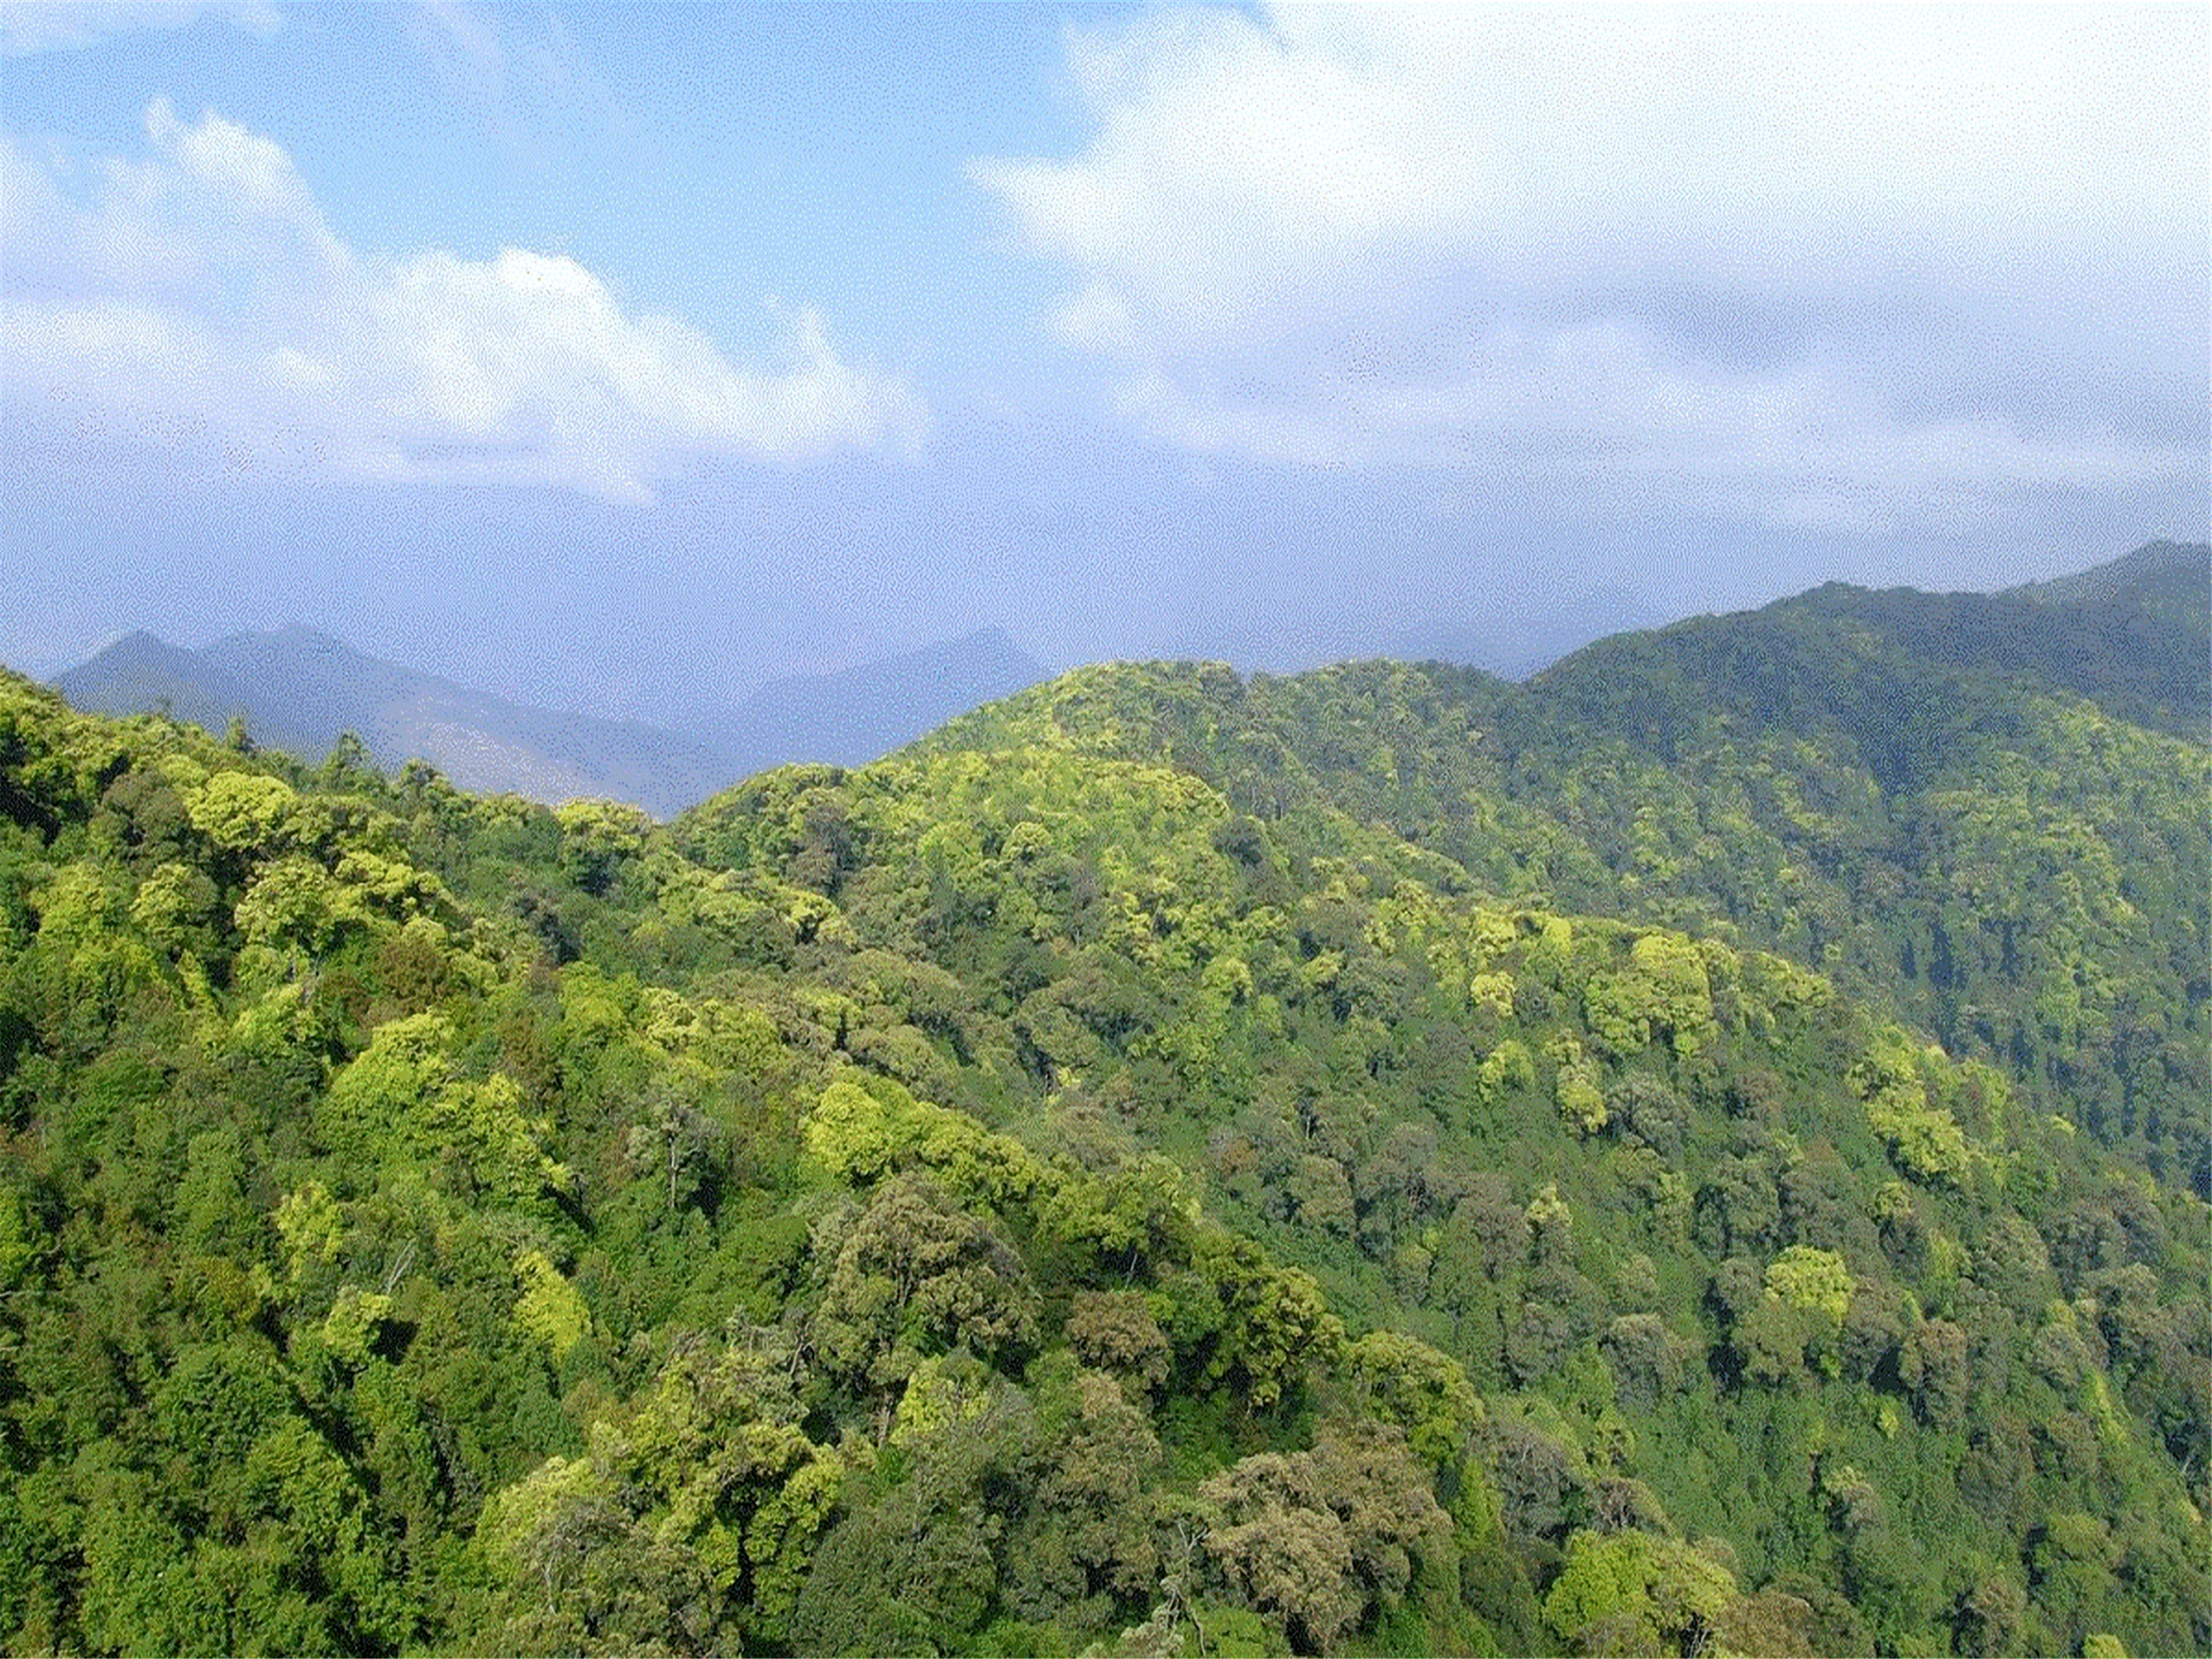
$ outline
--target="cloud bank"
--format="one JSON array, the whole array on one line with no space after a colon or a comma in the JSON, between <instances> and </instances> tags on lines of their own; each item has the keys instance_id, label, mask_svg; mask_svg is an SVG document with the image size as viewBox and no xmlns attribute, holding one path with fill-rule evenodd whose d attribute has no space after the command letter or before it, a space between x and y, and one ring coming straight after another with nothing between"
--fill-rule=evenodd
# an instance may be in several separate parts
<instances>
[{"instance_id":1,"label":"cloud bank","mask_svg":"<svg viewBox=\"0 0 2212 1659\"><path fill-rule=\"evenodd\" d=\"M1476 8L1171 12L1068 36L1069 64L1097 133L1073 157L979 161L973 176L1003 202L1026 246L1073 278L1053 327L1110 367L1115 408L1136 427L1188 448L1309 466L1459 469L1602 511L1703 510L1753 523L1884 533L1981 521L2021 492L2202 487L2205 464L2207 19L2202 9Z\"/></svg>"},{"instance_id":2,"label":"cloud bank","mask_svg":"<svg viewBox=\"0 0 2212 1659\"><path fill-rule=\"evenodd\" d=\"M733 363L708 336L674 318L630 312L601 279L571 258L511 248L480 261L434 248L398 258L361 253L336 237L283 148L210 112L190 124L158 100L145 116L149 155L82 167L0 141L0 244L7 249L0 312L6 391L29 419L62 417L82 433L217 447L231 468L354 479L548 484L620 500L650 501L658 485L708 457L794 464L845 449L912 451L928 422L921 398L900 379L846 362L811 309L789 318L777 363L753 368Z\"/></svg>"}]
</instances>

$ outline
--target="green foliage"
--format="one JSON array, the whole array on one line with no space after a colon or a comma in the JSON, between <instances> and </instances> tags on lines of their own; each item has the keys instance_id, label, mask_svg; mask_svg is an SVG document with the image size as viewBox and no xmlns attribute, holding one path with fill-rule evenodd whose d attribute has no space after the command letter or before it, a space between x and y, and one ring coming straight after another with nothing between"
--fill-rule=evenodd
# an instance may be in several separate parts
<instances>
[{"instance_id":1,"label":"green foliage","mask_svg":"<svg viewBox=\"0 0 2212 1659\"><path fill-rule=\"evenodd\" d=\"M514 1318L525 1331L545 1346L556 1361L565 1358L590 1332L590 1315L582 1297L540 1249L523 1252L514 1265L522 1291L515 1305Z\"/></svg>"},{"instance_id":2,"label":"green foliage","mask_svg":"<svg viewBox=\"0 0 2212 1659\"><path fill-rule=\"evenodd\" d=\"M830 1085L806 1118L805 1133L806 1148L835 1177L849 1182L873 1182L901 1169L924 1168L961 1195L1001 1205L1032 1195L1046 1178L1042 1164L1015 1140L989 1133L963 1115L917 1100L896 1082L872 1079L869 1085L842 1078Z\"/></svg>"},{"instance_id":3,"label":"green foliage","mask_svg":"<svg viewBox=\"0 0 2212 1659\"><path fill-rule=\"evenodd\" d=\"M1112 759L1168 754L1286 841L1383 821L1498 895L1547 893L1563 907L1711 932L1792 955L1965 1056L2002 1066L2033 1099L2119 1147L2133 1134L2163 1178L2212 1197L2212 1142L2200 964L2212 946L2201 895L2212 878L2212 832L2199 806L2212 784L2206 714L2201 556L2190 549L2161 578L2059 597L1864 593L1836 586L1752 613L1603 641L1520 688L1436 665L1354 664L1287 680L1155 665L1087 670L953 723L926 746L981 752L1043 744ZM1597 977L1595 1013L1607 1042L1632 1042L1647 1023L1646 988L1615 986L1609 966ZM1548 940L1532 963L1556 984L1563 951Z\"/></svg>"},{"instance_id":4,"label":"green foliage","mask_svg":"<svg viewBox=\"0 0 2212 1659\"><path fill-rule=\"evenodd\" d=\"M924 1358L957 1346L1011 1362L1030 1346L1036 1335L1036 1297L1022 1261L986 1219L947 1209L943 1194L923 1177L896 1176L877 1188L837 1251L813 1318L813 1343L827 1365L859 1385L882 1388L909 1380Z\"/></svg>"},{"instance_id":5,"label":"green foliage","mask_svg":"<svg viewBox=\"0 0 2212 1659\"><path fill-rule=\"evenodd\" d=\"M1768 1294L1794 1309L1822 1316L1834 1329L1840 1331L1853 1294L1853 1280L1844 1259L1834 1252L1804 1245L1791 1245L1766 1270L1765 1283Z\"/></svg>"},{"instance_id":6,"label":"green foliage","mask_svg":"<svg viewBox=\"0 0 2212 1659\"><path fill-rule=\"evenodd\" d=\"M2203 1650L2212 1410L2201 1130L2202 823L2174 808L2205 780L2198 738L1944 656L1913 667L1900 608L1835 593L1759 621L1627 643L1521 689L1443 669L1364 665L1284 681L1156 665L1086 670L981 714L878 767L771 773L665 829L600 803L550 812L335 759L313 775L160 721L88 721L12 679L0 697L0 1644L13 1649L565 1651L1824 1651Z\"/></svg>"},{"instance_id":7,"label":"green foliage","mask_svg":"<svg viewBox=\"0 0 2212 1659\"><path fill-rule=\"evenodd\" d=\"M1735 1596L1736 1584L1729 1571L1686 1545L1635 1531L1600 1534L1581 1530L1571 1539L1565 1561L1544 1601L1544 1619L1558 1638L1576 1652L1622 1654L1695 1651L1702 1637Z\"/></svg>"},{"instance_id":8,"label":"green foliage","mask_svg":"<svg viewBox=\"0 0 2212 1659\"><path fill-rule=\"evenodd\" d=\"M1915 1053L1905 1035L1893 1026L1881 1033L1875 1049L1853 1066L1847 1079L1865 1103L1869 1122L1889 1147L1900 1168L1919 1179L1957 1184L1965 1177L1972 1154L1960 1125L1948 1110L1929 1103L1922 1054Z\"/></svg>"},{"instance_id":9,"label":"green foliage","mask_svg":"<svg viewBox=\"0 0 2212 1659\"><path fill-rule=\"evenodd\" d=\"M1450 1519L1437 1504L1420 1471L1396 1432L1367 1424L1326 1429L1310 1450L1288 1456L1267 1452L1249 1456L1200 1486L1199 1497L1221 1516L1204 1541L1235 1597L1276 1624L1296 1650L1326 1650L1357 1624L1401 1602L1428 1556L1448 1548Z\"/></svg>"},{"instance_id":10,"label":"green foliage","mask_svg":"<svg viewBox=\"0 0 2212 1659\"><path fill-rule=\"evenodd\" d=\"M1346 1369L1361 1393L1363 1405L1376 1418L1401 1427L1413 1454L1438 1472L1454 1467L1464 1454L1468 1440L1485 1419L1482 1403L1461 1367L1448 1356L1413 1338L1380 1329L1369 1333L1350 1344L1345 1354Z\"/></svg>"},{"instance_id":11,"label":"green foliage","mask_svg":"<svg viewBox=\"0 0 2212 1659\"><path fill-rule=\"evenodd\" d=\"M1682 1057L1692 1057L1712 1034L1714 1023L1711 992L1705 960L1692 942L1678 935L1650 934L1636 939L1627 963L1617 972L1594 974L1584 986L1586 1015L1590 1030L1615 1052L1629 1053L1662 1037Z\"/></svg>"}]
</instances>

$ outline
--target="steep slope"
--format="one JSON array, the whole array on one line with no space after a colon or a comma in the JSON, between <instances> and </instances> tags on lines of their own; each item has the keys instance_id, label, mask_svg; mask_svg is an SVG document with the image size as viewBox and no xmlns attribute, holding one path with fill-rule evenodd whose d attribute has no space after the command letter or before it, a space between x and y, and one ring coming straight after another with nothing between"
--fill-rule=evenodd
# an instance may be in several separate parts
<instances>
[{"instance_id":1,"label":"steep slope","mask_svg":"<svg viewBox=\"0 0 2212 1659\"><path fill-rule=\"evenodd\" d=\"M664 829L603 802L547 812L337 766L318 778L155 721L98 721L0 681L0 1637L9 1647L878 1651L1863 1651L2202 1648L2208 1395L2203 1203L2150 1187L2012 1094L1993 1067L1954 1064L1784 959L1687 933L1479 897L1461 866L1324 806L1262 823L1187 771L1028 744L769 774Z\"/></svg>"},{"instance_id":2,"label":"steep slope","mask_svg":"<svg viewBox=\"0 0 2212 1659\"><path fill-rule=\"evenodd\" d=\"M2207 592L2207 562L2212 559L2212 544L2159 539L2119 558L2073 574L2023 585L2003 592L2046 604L2070 604L2110 600L2191 621L2202 631L2212 599Z\"/></svg>"},{"instance_id":3,"label":"steep slope","mask_svg":"<svg viewBox=\"0 0 2212 1659\"><path fill-rule=\"evenodd\" d=\"M2124 1389L2180 1388L2158 1421L2203 1420L2206 1335L2192 1289L2203 1204L2168 1193L2125 1248L2092 1214L2148 1195L1979 1066L1956 1067L1780 960L1673 933L1474 900L1449 864L1326 811L1261 824L1172 768L1016 744L902 757L859 774L776 774L685 817L675 836L698 866L787 882L822 896L788 946L836 985L838 1042L863 1063L1015 1127L1042 1148L1104 1164L1153 1146L1207 1175L1222 1212L1316 1278L1351 1322L1409 1332L1457 1361L1486 1402L1503 1523L1545 1608L1536 1640L1589 1642L1603 1619L1572 1569L1625 1515L1728 1540L1742 1578L1796 1610L1745 1650L1781 1651L1798 1638L1849 1651L1956 1640L1963 1650L2070 1645L2091 1632L2081 1608L2006 1623L2014 1571L1960 1540L2012 1535L2024 1561L2041 1526L2021 1507L2067 1501L2109 1529L2113 1491L1997 1470L2047 1420L2064 1440L2089 1419L2047 1396L2074 1315L2056 1310L2124 1257L2165 1285L2164 1347ZM2095 1619L2184 1606L2193 1579L2153 1586L2203 1523L2169 1506L2176 1533L2131 1547L2144 1572ZM710 889L661 889L670 939L738 921ZM2193 1429L2130 1465L2145 1480L2193 1466ZM1303 857L1275 839L1279 827L1328 852Z\"/></svg>"},{"instance_id":4,"label":"steep slope","mask_svg":"<svg viewBox=\"0 0 2212 1659\"><path fill-rule=\"evenodd\" d=\"M1909 787L1922 760L1912 745L1939 743L1944 705L2008 688L2081 696L2116 720L2203 744L2212 730L2212 548L2156 544L2067 581L1991 594L1869 592L1836 583L1749 614L1688 620L1653 635L1626 635L1593 645L1540 676L1553 707L1595 725L1631 735L1662 757L1688 720L1712 712L1802 732L1839 725L1860 739L1886 787Z\"/></svg>"},{"instance_id":5,"label":"steep slope","mask_svg":"<svg viewBox=\"0 0 2212 1659\"><path fill-rule=\"evenodd\" d=\"M10 1649L939 1651L971 1646L1053 1652L1129 1625L1156 1644L1192 1630L1261 1653L1361 1638L1411 1651L1492 1644L1459 1582L1462 1555L1501 1545L1495 1506L1461 1472L1480 1404L1444 1358L1421 1345L1350 1336L1312 1282L1205 1215L1190 1180L1158 1158L1086 1170L915 1097L843 1047L855 973L948 986L926 961L855 951L827 900L770 874L693 866L638 812L594 801L553 814L465 797L419 770L394 785L343 761L313 775L162 722L93 720L12 678L0 681L0 1637ZM1528 1583L1507 1572L1498 1607L1512 1631L1536 1617ZM1724 1615L1734 1588L1714 1580L1702 1614Z\"/></svg>"},{"instance_id":6,"label":"steep slope","mask_svg":"<svg viewBox=\"0 0 2212 1659\"><path fill-rule=\"evenodd\" d=\"M1118 665L1079 672L951 726L929 741L934 750L1031 743L1165 762L1191 770L1290 836L1315 805L1382 823L1458 863L1484 891L1722 932L1814 966L1965 1056L2002 1064L2039 1103L2136 1155L2162 1176L2212 1193L2207 1051L2212 843L2202 805L2212 790L2212 754L2188 732L2206 692L2201 612L2140 601L2135 584L2109 580L2080 603L1823 589L1752 614L1697 620L1593 646L1518 689L1470 671L1426 665L1357 664L1285 680L1192 666ZM2138 561L2157 571L2203 557L2200 549ZM2154 647L2138 658L2112 641L2146 629ZM2131 708L2172 729L2144 728L2112 712Z\"/></svg>"}]
</instances>

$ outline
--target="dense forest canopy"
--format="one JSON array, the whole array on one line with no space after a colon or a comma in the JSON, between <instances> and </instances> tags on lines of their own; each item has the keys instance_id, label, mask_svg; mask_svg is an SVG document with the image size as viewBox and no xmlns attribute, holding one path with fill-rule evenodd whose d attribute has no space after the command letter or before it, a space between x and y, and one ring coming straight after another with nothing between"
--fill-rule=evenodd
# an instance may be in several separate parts
<instances>
[{"instance_id":1,"label":"dense forest canopy","mask_svg":"<svg viewBox=\"0 0 2212 1659\"><path fill-rule=\"evenodd\" d=\"M1764 611L1604 642L1522 687L1436 665L1364 665L1285 679L1172 665L1085 670L986 709L872 767L772 771L661 827L632 809L468 797L421 765L386 776L347 743L314 768L161 720L87 717L20 678L0 680L0 1637L9 1650L1256 1654L1297 1652L2154 1653L2206 1649L2212 1322L2207 1304L2207 784L2202 606L2156 599L2200 548L2077 591L1941 599L1826 589Z\"/></svg>"},{"instance_id":2,"label":"dense forest canopy","mask_svg":"<svg viewBox=\"0 0 2212 1659\"><path fill-rule=\"evenodd\" d=\"M2212 737L2212 592L2206 548L2159 543L2076 578L1990 596L1826 587L1766 609L1600 641L1521 687L1444 665L1360 664L1285 679L1183 665L1109 665L1075 674L952 723L929 746L1042 744L1094 754L1162 757L1291 835L1314 805L1379 823L1455 861L1485 890L1675 926L1780 951L1937 1037L1950 1052L1998 1063L2038 1100L2203 1197L2212 1196L2205 1006L2212 995L2208 742Z\"/></svg>"}]
</instances>

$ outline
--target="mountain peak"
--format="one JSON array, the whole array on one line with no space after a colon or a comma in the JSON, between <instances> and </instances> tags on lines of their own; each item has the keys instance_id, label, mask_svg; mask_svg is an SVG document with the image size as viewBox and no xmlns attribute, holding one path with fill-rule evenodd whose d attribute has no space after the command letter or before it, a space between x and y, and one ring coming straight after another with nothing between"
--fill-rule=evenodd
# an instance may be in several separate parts
<instances>
[{"instance_id":1,"label":"mountain peak","mask_svg":"<svg viewBox=\"0 0 2212 1659\"><path fill-rule=\"evenodd\" d=\"M521 706L366 653L348 642L296 620L271 630L240 630L193 651L136 631L58 677L56 684L77 708L121 715L159 709L217 732L241 715L258 743L315 762L347 732L359 735L383 766L425 757L462 787L482 793L513 792L550 804L591 794L635 801L664 816L757 771L798 759L857 765L901 746L955 715L1042 680L1046 673L995 624L890 659L829 673L771 682L737 709L720 711L685 732Z\"/></svg>"}]
</instances>

